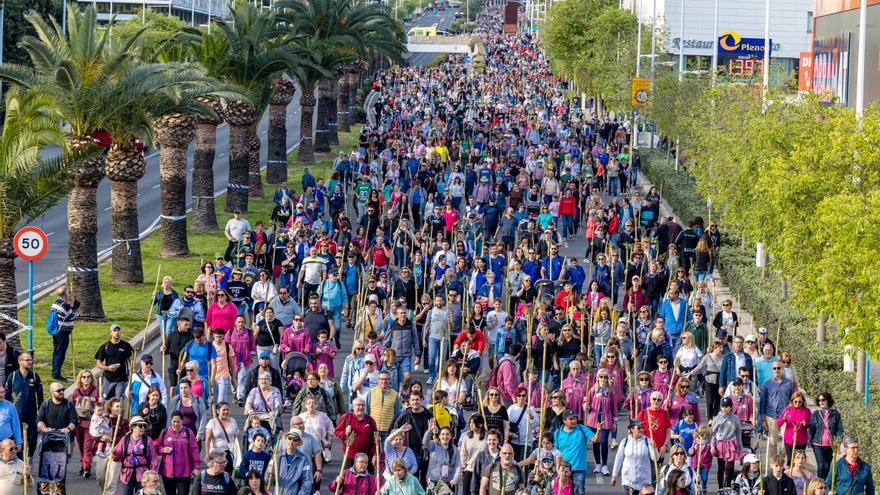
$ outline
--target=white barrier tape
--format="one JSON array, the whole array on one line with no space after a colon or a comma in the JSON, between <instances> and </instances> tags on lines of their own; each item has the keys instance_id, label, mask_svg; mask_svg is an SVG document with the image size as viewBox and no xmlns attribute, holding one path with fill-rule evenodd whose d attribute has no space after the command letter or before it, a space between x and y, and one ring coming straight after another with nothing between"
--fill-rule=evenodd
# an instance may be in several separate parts
<instances>
[{"instance_id":1,"label":"white barrier tape","mask_svg":"<svg viewBox=\"0 0 880 495\"><path fill-rule=\"evenodd\" d=\"M3 313L0 313L0 318L8 321L20 327L21 329L11 334L7 334L7 338L11 337L20 333L27 330L31 329L30 326L22 322Z\"/></svg>"},{"instance_id":2,"label":"white barrier tape","mask_svg":"<svg viewBox=\"0 0 880 495\"><path fill-rule=\"evenodd\" d=\"M160 218L165 220L174 221L181 221L186 219L186 215L173 216L165 215L160 215Z\"/></svg>"},{"instance_id":3,"label":"white barrier tape","mask_svg":"<svg viewBox=\"0 0 880 495\"><path fill-rule=\"evenodd\" d=\"M286 164L289 162L286 160L267 160L267 163L279 164L284 163L282 164Z\"/></svg>"},{"instance_id":4,"label":"white barrier tape","mask_svg":"<svg viewBox=\"0 0 880 495\"><path fill-rule=\"evenodd\" d=\"M200 204L201 200L215 199L214 198L213 196L192 196L193 202L193 208L198 208Z\"/></svg>"},{"instance_id":5,"label":"white barrier tape","mask_svg":"<svg viewBox=\"0 0 880 495\"><path fill-rule=\"evenodd\" d=\"M127 256L131 256L132 253L131 242L139 242L141 238L134 238L132 239L126 239L122 240L118 239L112 239L112 244L111 249L120 244L126 244Z\"/></svg>"},{"instance_id":6,"label":"white barrier tape","mask_svg":"<svg viewBox=\"0 0 880 495\"><path fill-rule=\"evenodd\" d=\"M229 183L227 187L229 188L227 189L249 189L248 185L237 184L233 183Z\"/></svg>"},{"instance_id":7,"label":"white barrier tape","mask_svg":"<svg viewBox=\"0 0 880 495\"><path fill-rule=\"evenodd\" d=\"M67 268L68 272L79 273L93 273L98 272L98 268L90 268L74 267L68 266Z\"/></svg>"}]
</instances>

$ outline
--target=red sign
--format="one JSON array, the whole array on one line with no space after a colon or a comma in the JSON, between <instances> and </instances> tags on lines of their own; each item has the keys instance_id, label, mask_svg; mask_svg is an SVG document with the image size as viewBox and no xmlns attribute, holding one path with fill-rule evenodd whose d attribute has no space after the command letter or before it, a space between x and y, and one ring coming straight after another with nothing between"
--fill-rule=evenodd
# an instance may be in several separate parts
<instances>
[{"instance_id":1,"label":"red sign","mask_svg":"<svg viewBox=\"0 0 880 495\"><path fill-rule=\"evenodd\" d=\"M40 259L46 252L48 245L48 240L46 234L39 228L30 226L26 226L18 231L13 238L14 252L21 258L27 261L34 261Z\"/></svg>"},{"instance_id":2,"label":"red sign","mask_svg":"<svg viewBox=\"0 0 880 495\"><path fill-rule=\"evenodd\" d=\"M813 88L813 56L812 52L801 52L798 73L798 92L811 92Z\"/></svg>"}]
</instances>

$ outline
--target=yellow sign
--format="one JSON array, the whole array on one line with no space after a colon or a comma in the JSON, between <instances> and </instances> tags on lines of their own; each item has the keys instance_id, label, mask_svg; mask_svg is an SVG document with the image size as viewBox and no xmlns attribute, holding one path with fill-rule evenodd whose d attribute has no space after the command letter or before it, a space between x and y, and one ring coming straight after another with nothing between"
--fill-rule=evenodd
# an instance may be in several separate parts
<instances>
[{"instance_id":1,"label":"yellow sign","mask_svg":"<svg viewBox=\"0 0 880 495\"><path fill-rule=\"evenodd\" d=\"M631 104L634 106L642 106L647 104L649 98L650 88L650 79L643 77L633 77L631 81Z\"/></svg>"}]
</instances>

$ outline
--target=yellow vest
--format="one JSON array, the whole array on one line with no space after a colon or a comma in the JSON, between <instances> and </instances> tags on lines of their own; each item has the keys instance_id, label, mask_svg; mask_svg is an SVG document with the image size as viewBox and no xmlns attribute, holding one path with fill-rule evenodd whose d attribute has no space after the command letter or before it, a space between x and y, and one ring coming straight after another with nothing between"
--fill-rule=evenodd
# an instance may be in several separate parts
<instances>
[{"instance_id":1,"label":"yellow vest","mask_svg":"<svg viewBox=\"0 0 880 495\"><path fill-rule=\"evenodd\" d=\"M377 386L372 388L370 392L370 415L375 420L378 430L382 432L388 432L394 417L395 404L399 394L391 388L383 394L381 388Z\"/></svg>"}]
</instances>

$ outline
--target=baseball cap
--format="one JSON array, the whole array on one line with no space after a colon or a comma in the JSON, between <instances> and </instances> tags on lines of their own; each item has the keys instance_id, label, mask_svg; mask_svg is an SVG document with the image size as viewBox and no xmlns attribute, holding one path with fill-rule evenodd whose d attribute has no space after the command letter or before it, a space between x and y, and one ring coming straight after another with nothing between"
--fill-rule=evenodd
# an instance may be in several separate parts
<instances>
[{"instance_id":1,"label":"baseball cap","mask_svg":"<svg viewBox=\"0 0 880 495\"><path fill-rule=\"evenodd\" d=\"M729 397L726 397L722 398L720 403L721 407L731 407L733 406L732 401Z\"/></svg>"},{"instance_id":2,"label":"baseball cap","mask_svg":"<svg viewBox=\"0 0 880 495\"><path fill-rule=\"evenodd\" d=\"M120 331L122 327L118 324L115 323L110 325L109 331L112 331L116 329L120 329Z\"/></svg>"},{"instance_id":3,"label":"baseball cap","mask_svg":"<svg viewBox=\"0 0 880 495\"><path fill-rule=\"evenodd\" d=\"M757 463L760 461L759 460L758 456L752 453L750 453L743 457L742 462L743 463Z\"/></svg>"},{"instance_id":4,"label":"baseball cap","mask_svg":"<svg viewBox=\"0 0 880 495\"><path fill-rule=\"evenodd\" d=\"M768 333L768 329L765 327L761 327L758 329L758 333L763 335Z\"/></svg>"},{"instance_id":5,"label":"baseball cap","mask_svg":"<svg viewBox=\"0 0 880 495\"><path fill-rule=\"evenodd\" d=\"M222 259L224 258L224 254L221 252L215 252L214 257L216 259Z\"/></svg>"},{"instance_id":6,"label":"baseball cap","mask_svg":"<svg viewBox=\"0 0 880 495\"><path fill-rule=\"evenodd\" d=\"M302 433L300 430L296 429L290 429L285 436L289 438L293 437L296 439L302 439Z\"/></svg>"},{"instance_id":7,"label":"baseball cap","mask_svg":"<svg viewBox=\"0 0 880 495\"><path fill-rule=\"evenodd\" d=\"M755 335L751 334L750 334L743 340L746 342L756 342L757 339Z\"/></svg>"},{"instance_id":8,"label":"baseball cap","mask_svg":"<svg viewBox=\"0 0 880 495\"><path fill-rule=\"evenodd\" d=\"M153 357L151 354L147 353L146 353L141 356L141 361L145 362L146 363L153 363Z\"/></svg>"},{"instance_id":9,"label":"baseball cap","mask_svg":"<svg viewBox=\"0 0 880 495\"><path fill-rule=\"evenodd\" d=\"M364 358L364 362L370 362L374 363L377 361L376 360L375 356L371 353L367 353Z\"/></svg>"},{"instance_id":10,"label":"baseball cap","mask_svg":"<svg viewBox=\"0 0 880 495\"><path fill-rule=\"evenodd\" d=\"M263 351L265 352L260 353L259 358L262 359L270 359L271 357L270 353Z\"/></svg>"},{"instance_id":11,"label":"baseball cap","mask_svg":"<svg viewBox=\"0 0 880 495\"><path fill-rule=\"evenodd\" d=\"M566 409L561 415L561 419L565 420L576 417L575 413L569 409Z\"/></svg>"}]
</instances>

